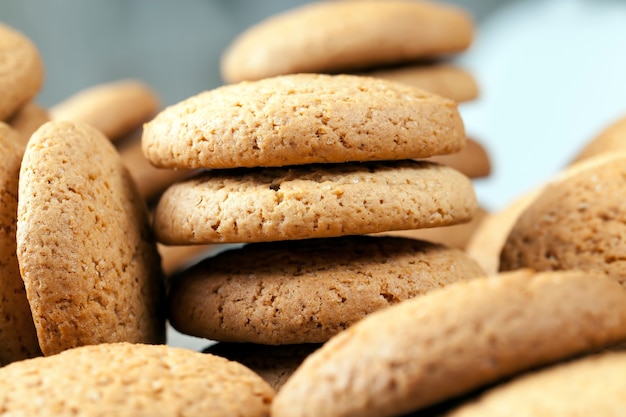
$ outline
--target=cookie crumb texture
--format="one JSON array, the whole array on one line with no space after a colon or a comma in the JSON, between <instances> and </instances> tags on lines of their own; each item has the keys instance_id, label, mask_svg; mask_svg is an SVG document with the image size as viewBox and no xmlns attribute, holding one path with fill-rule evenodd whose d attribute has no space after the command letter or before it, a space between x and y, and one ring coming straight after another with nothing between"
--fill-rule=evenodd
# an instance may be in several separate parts
<instances>
[{"instance_id":1,"label":"cookie crumb texture","mask_svg":"<svg viewBox=\"0 0 626 417\"><path fill-rule=\"evenodd\" d=\"M142 140L143 153L154 165L167 168L211 168L270 167L318 163L341 163L349 161L392 160L429 157L435 155L457 152L465 146L466 138L464 126L455 102L413 87L380 79L347 75L296 74L220 87L197 95L167 108L145 125Z\"/></svg>"},{"instance_id":2,"label":"cookie crumb texture","mask_svg":"<svg viewBox=\"0 0 626 417\"><path fill-rule=\"evenodd\" d=\"M470 179L451 168L432 163L407 160L361 164L342 164L251 170L211 171L169 187L162 196L155 211L153 227L160 242L168 244L213 243L232 243L289 240L340 236L449 225L469 221L477 206L476 197Z\"/></svg>"},{"instance_id":3,"label":"cookie crumb texture","mask_svg":"<svg viewBox=\"0 0 626 417\"><path fill-rule=\"evenodd\" d=\"M322 343L373 312L456 282L480 277L484 274L476 263L459 250L412 239L385 237L350 236L341 238L251 244L239 249L227 251L205 260L173 280L170 295L170 321L181 332L214 340L266 344Z\"/></svg>"},{"instance_id":4,"label":"cookie crumb texture","mask_svg":"<svg viewBox=\"0 0 626 417\"><path fill-rule=\"evenodd\" d=\"M626 201L623 197L626 193L626 151L589 159L581 169L577 169L563 179L548 185L519 218L508 236L500 255L500 269L504 271L527 267L537 270L556 270L577 269L606 273L626 287Z\"/></svg>"},{"instance_id":5,"label":"cookie crumb texture","mask_svg":"<svg viewBox=\"0 0 626 417\"><path fill-rule=\"evenodd\" d=\"M257 375L240 364L216 356L174 347L121 343L82 347L69 350L53 356L18 362L0 369L0 414L7 415L56 417L89 416L217 416L265 417L269 415L269 407L275 391Z\"/></svg>"},{"instance_id":6,"label":"cookie crumb texture","mask_svg":"<svg viewBox=\"0 0 626 417\"><path fill-rule=\"evenodd\" d=\"M610 346L626 339L626 294L617 283L604 275L573 271L545 272L536 274L529 270L520 270L486 278L455 283L442 289L372 314L332 339L306 359L282 388L272 405L272 416L341 416L382 417L399 415L425 407L529 369Z\"/></svg>"},{"instance_id":7,"label":"cookie crumb texture","mask_svg":"<svg viewBox=\"0 0 626 417\"><path fill-rule=\"evenodd\" d=\"M147 210L117 152L108 139L95 129L85 124L68 122L48 122L33 135L27 146L20 172L17 235L17 253L42 351L47 355L80 345L124 341L133 342L160 343L164 341L164 316L162 309L164 290L156 244L149 226Z\"/></svg>"}]
</instances>

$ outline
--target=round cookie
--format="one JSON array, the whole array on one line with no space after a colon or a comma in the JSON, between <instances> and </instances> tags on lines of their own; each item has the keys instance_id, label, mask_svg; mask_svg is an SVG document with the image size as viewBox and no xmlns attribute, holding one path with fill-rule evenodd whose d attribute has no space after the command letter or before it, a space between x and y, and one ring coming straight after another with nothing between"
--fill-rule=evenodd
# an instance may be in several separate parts
<instances>
[{"instance_id":1,"label":"round cookie","mask_svg":"<svg viewBox=\"0 0 626 417\"><path fill-rule=\"evenodd\" d=\"M214 344L203 350L204 353L208 353L223 357L227 359L241 363L259 375L273 388L278 391L303 361L307 357L321 346L320 344L304 344L276 346L245 343L236 343L220 342Z\"/></svg>"},{"instance_id":2,"label":"round cookie","mask_svg":"<svg viewBox=\"0 0 626 417\"><path fill-rule=\"evenodd\" d=\"M465 50L471 43L474 29L471 17L462 9L429 2L418 2L403 0L335 2L317 2L284 12L259 23L239 35L223 53L220 64L223 79L227 82L260 79L283 74L326 72L334 72L375 67L385 64L399 63L429 57L444 55Z\"/></svg>"},{"instance_id":3,"label":"round cookie","mask_svg":"<svg viewBox=\"0 0 626 417\"><path fill-rule=\"evenodd\" d=\"M218 341L245 342L272 345L310 343L322 343L373 312L455 282L482 276L483 272L474 261L461 251L417 240L391 237L347 236L348 237L252 244L206 259L172 279L169 295L169 319L172 326L182 333Z\"/></svg>"},{"instance_id":4,"label":"round cookie","mask_svg":"<svg viewBox=\"0 0 626 417\"><path fill-rule=\"evenodd\" d=\"M469 222L448 226L408 230L402 230L387 232L382 232L376 235L398 236L423 240L444 245L450 247L460 249L464 249L474 233L480 226L482 222L489 214L482 208L478 207L476 211L473 213L472 218Z\"/></svg>"},{"instance_id":5,"label":"round cookie","mask_svg":"<svg viewBox=\"0 0 626 417\"><path fill-rule=\"evenodd\" d=\"M89 124L102 132L112 141L116 141L140 127L157 113L160 107L160 99L155 91L140 80L132 79L126 79L94 86L83 90L50 108L50 115L53 120L66 120L83 122Z\"/></svg>"},{"instance_id":6,"label":"round cookie","mask_svg":"<svg viewBox=\"0 0 626 417\"><path fill-rule=\"evenodd\" d=\"M7 122L10 126L20 134L25 144L28 141L33 133L43 124L50 120L47 110L43 108L34 102L31 101L19 109Z\"/></svg>"},{"instance_id":7,"label":"round cookie","mask_svg":"<svg viewBox=\"0 0 626 417\"><path fill-rule=\"evenodd\" d=\"M513 417L562 416L593 416L616 417L622 416L626 407L626 377L626 353L607 353L586 357L558 365L522 376L488 391L477 400L462 406L446 415L446 417L492 417L505 415Z\"/></svg>"},{"instance_id":8,"label":"round cookie","mask_svg":"<svg viewBox=\"0 0 626 417\"><path fill-rule=\"evenodd\" d=\"M402 83L416 87L458 102L463 102L473 100L477 98L479 94L478 86L474 78L468 71L450 64L413 64L370 71L360 75L375 77Z\"/></svg>"},{"instance_id":9,"label":"round cookie","mask_svg":"<svg viewBox=\"0 0 626 417\"><path fill-rule=\"evenodd\" d=\"M33 321L24 286L20 273L16 253L16 240L18 177L25 146L20 135L4 123L0 122L0 157L2 161L0 168L0 367L11 362L41 355Z\"/></svg>"},{"instance_id":10,"label":"round cookie","mask_svg":"<svg viewBox=\"0 0 626 417\"><path fill-rule=\"evenodd\" d=\"M626 287L626 202L623 197L626 192L626 151L597 156L577 164L558 179L544 186L542 191L524 211L511 230L501 251L499 269L504 271L527 267L539 270L554 270L577 269L606 273Z\"/></svg>"},{"instance_id":11,"label":"round cookie","mask_svg":"<svg viewBox=\"0 0 626 417\"><path fill-rule=\"evenodd\" d=\"M0 23L0 121L5 120L13 114L36 95L42 87L44 78L44 69L41 57L35 45L21 33L6 25Z\"/></svg>"},{"instance_id":12,"label":"round cookie","mask_svg":"<svg viewBox=\"0 0 626 417\"><path fill-rule=\"evenodd\" d=\"M297 74L225 86L196 95L165 109L144 126L142 141L144 155L156 166L170 168L212 168L269 167L316 163L342 163L348 161L390 160L420 158L460 151L466 143L465 131L456 103L414 87L379 79L349 75Z\"/></svg>"},{"instance_id":13,"label":"round cookie","mask_svg":"<svg viewBox=\"0 0 626 417\"><path fill-rule=\"evenodd\" d=\"M616 151L626 151L626 115L620 119L614 122L584 146L576 156L572 163L576 163L580 161L597 155L603 153L608 153Z\"/></svg>"},{"instance_id":14,"label":"round cookie","mask_svg":"<svg viewBox=\"0 0 626 417\"><path fill-rule=\"evenodd\" d=\"M143 155L140 136L132 136L116 143L118 150L125 165L138 188L140 194L148 203L155 202L165 189L176 182L190 177L197 172L194 170L184 170L155 168Z\"/></svg>"},{"instance_id":15,"label":"round cookie","mask_svg":"<svg viewBox=\"0 0 626 417\"><path fill-rule=\"evenodd\" d=\"M405 160L405 161L340 164L311 165L288 168L210 171L171 186L163 194L155 210L153 227L159 241L166 244L231 243L290 240L361 234L449 225L469 221L477 206L476 198L470 180L452 168L428 162Z\"/></svg>"},{"instance_id":16,"label":"round cookie","mask_svg":"<svg viewBox=\"0 0 626 417\"><path fill-rule=\"evenodd\" d=\"M462 150L450 154L434 156L426 159L427 160L449 166L461 172L470 178L475 179L488 177L491 173L491 163L490 158L485 148L480 143L468 137L466 145Z\"/></svg>"},{"instance_id":17,"label":"round cookie","mask_svg":"<svg viewBox=\"0 0 626 417\"><path fill-rule=\"evenodd\" d=\"M269 415L269 407L275 391L257 375L240 364L216 356L173 347L123 343L116 343L75 348L49 357L37 358L15 363L0 369L0 410L9 415L35 415L44 417L105 416L218 416L236 416L265 417Z\"/></svg>"},{"instance_id":18,"label":"round cookie","mask_svg":"<svg viewBox=\"0 0 626 417\"><path fill-rule=\"evenodd\" d=\"M170 276L192 264L223 249L222 247L227 245L193 245L171 246L157 244L157 248L161 258L162 267L166 277Z\"/></svg>"},{"instance_id":19,"label":"round cookie","mask_svg":"<svg viewBox=\"0 0 626 417\"><path fill-rule=\"evenodd\" d=\"M165 326L162 305L164 287L158 254L149 223L147 209L116 150L107 138L93 127L79 122L48 122L37 130L28 143L20 170L17 235L17 255L42 351L47 356L76 346L118 341L160 343L164 341Z\"/></svg>"},{"instance_id":20,"label":"round cookie","mask_svg":"<svg viewBox=\"0 0 626 417\"><path fill-rule=\"evenodd\" d=\"M579 271L534 273L528 269L454 284L372 314L330 340L305 360L278 393L272 405L272 417L311 415L369 417L380 417L402 415L470 391L479 387L532 368L602 348L626 339L626 292L613 280L603 275Z\"/></svg>"}]
</instances>

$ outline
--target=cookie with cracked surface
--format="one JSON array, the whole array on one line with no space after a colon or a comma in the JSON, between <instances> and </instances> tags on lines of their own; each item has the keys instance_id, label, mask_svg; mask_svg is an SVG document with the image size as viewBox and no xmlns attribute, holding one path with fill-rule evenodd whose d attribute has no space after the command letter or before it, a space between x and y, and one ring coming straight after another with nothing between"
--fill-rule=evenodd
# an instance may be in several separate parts
<instances>
[{"instance_id":1,"label":"cookie with cracked surface","mask_svg":"<svg viewBox=\"0 0 626 417\"><path fill-rule=\"evenodd\" d=\"M576 156L572 162L573 164L602 153L607 153L617 151L626 151L626 116L624 116L607 127L583 147Z\"/></svg>"},{"instance_id":2,"label":"cookie with cracked surface","mask_svg":"<svg viewBox=\"0 0 626 417\"><path fill-rule=\"evenodd\" d=\"M340 164L309 165L296 167L210 171L170 186L162 195L155 210L153 227L159 241L166 244L225 243L255 242L330 237L450 225L469 221L477 206L476 197L470 180L454 169L441 165L420 161L402 161Z\"/></svg>"},{"instance_id":3,"label":"cookie with cracked surface","mask_svg":"<svg viewBox=\"0 0 626 417\"><path fill-rule=\"evenodd\" d=\"M458 102L463 102L473 100L477 98L479 94L479 89L476 81L471 73L459 67L448 64L413 64L389 68L374 70L368 72L360 73L362 75L385 79L414 86Z\"/></svg>"},{"instance_id":4,"label":"cookie with cracked surface","mask_svg":"<svg viewBox=\"0 0 626 417\"><path fill-rule=\"evenodd\" d=\"M610 346L626 339L626 293L616 282L605 275L575 271L534 273L528 269L453 284L425 295L372 314L332 339L306 359L281 389L272 405L272 415L276 417L314 415L337 416L393 416L417 410L533 368Z\"/></svg>"},{"instance_id":5,"label":"cookie with cracked surface","mask_svg":"<svg viewBox=\"0 0 626 417\"><path fill-rule=\"evenodd\" d=\"M143 152L154 165L167 168L209 168L270 167L317 163L341 163L349 161L391 160L427 157L456 152L462 149L466 142L464 126L455 102L413 87L385 80L349 75L296 74L224 86L198 94L165 109L144 126L142 141Z\"/></svg>"},{"instance_id":6,"label":"cookie with cracked surface","mask_svg":"<svg viewBox=\"0 0 626 417\"><path fill-rule=\"evenodd\" d=\"M32 41L18 31L0 22L0 92L0 121L5 120L11 116L36 95L42 87L44 78L44 68L42 59L37 48Z\"/></svg>"},{"instance_id":7,"label":"cookie with cracked surface","mask_svg":"<svg viewBox=\"0 0 626 417\"><path fill-rule=\"evenodd\" d=\"M555 270L578 269L605 273L626 287L626 203L622 196L626 193L626 152L615 152L596 156L580 162L571 167L555 180L545 185L540 193L519 217L509 233L501 251L499 269L504 271L527 267L539 270Z\"/></svg>"},{"instance_id":8,"label":"cookie with cracked surface","mask_svg":"<svg viewBox=\"0 0 626 417\"><path fill-rule=\"evenodd\" d=\"M125 341L130 342L163 343L165 327L162 303L164 296L163 276L154 238L149 225L147 209L117 151L104 135L91 126L76 122L47 122L34 133L27 145L20 171L17 231L17 255L42 351L46 356L80 345Z\"/></svg>"},{"instance_id":9,"label":"cookie with cracked surface","mask_svg":"<svg viewBox=\"0 0 626 417\"><path fill-rule=\"evenodd\" d=\"M483 276L483 272L474 261L459 250L418 240L392 237L349 236L340 238L314 239L252 244L208 258L172 279L169 295L169 321L181 333L218 341L245 342L276 345L283 344L321 343L373 312L407 299L417 297L454 282Z\"/></svg>"},{"instance_id":10,"label":"cookie with cracked surface","mask_svg":"<svg viewBox=\"0 0 626 417\"><path fill-rule=\"evenodd\" d=\"M0 157L2 161L0 165L0 366L15 361L41 355L33 320L20 272L16 252L16 240L18 177L25 146L20 135L4 123L0 121Z\"/></svg>"},{"instance_id":11,"label":"cookie with cracked surface","mask_svg":"<svg viewBox=\"0 0 626 417\"><path fill-rule=\"evenodd\" d=\"M65 416L101 416L120 415L167 416L198 415L267 417L274 390L257 375L242 365L217 356L169 346L121 343L79 347L48 357L31 359L15 363L0 369L0 410L10 415Z\"/></svg>"},{"instance_id":12,"label":"cookie with cracked surface","mask_svg":"<svg viewBox=\"0 0 626 417\"><path fill-rule=\"evenodd\" d=\"M474 26L470 15L461 9L432 2L420 2L396 0L383 1L335 2L317 2L289 10L258 23L239 35L223 52L220 63L222 78L229 83L247 80L254 80L283 74L325 72L343 72L449 54L465 50L472 41Z\"/></svg>"},{"instance_id":13,"label":"cookie with cracked surface","mask_svg":"<svg viewBox=\"0 0 626 417\"><path fill-rule=\"evenodd\" d=\"M159 96L152 88L140 80L132 79L126 79L97 85L80 91L50 108L49 112L52 120L66 120L83 122L89 124L102 132L112 141L116 141L140 127L157 113L161 105Z\"/></svg>"},{"instance_id":14,"label":"cookie with cracked surface","mask_svg":"<svg viewBox=\"0 0 626 417\"><path fill-rule=\"evenodd\" d=\"M533 372L491 389L476 400L470 402L445 415L447 417L488 417L505 415L515 417L558 416L621 416L626 408L626 377L626 352L621 353L608 353L589 356Z\"/></svg>"},{"instance_id":15,"label":"cookie with cracked surface","mask_svg":"<svg viewBox=\"0 0 626 417\"><path fill-rule=\"evenodd\" d=\"M230 360L241 363L259 375L273 388L278 391L284 384L306 357L307 357L321 346L320 344L302 344L277 346L273 345L266 345L247 343L240 343L218 342L203 350L204 353L208 353L223 357Z\"/></svg>"},{"instance_id":16,"label":"cookie with cracked surface","mask_svg":"<svg viewBox=\"0 0 626 417\"><path fill-rule=\"evenodd\" d=\"M24 144L29 140L31 135L42 125L50 120L47 110L36 103L31 101L22 107L11 117L6 122L23 137Z\"/></svg>"}]
</instances>

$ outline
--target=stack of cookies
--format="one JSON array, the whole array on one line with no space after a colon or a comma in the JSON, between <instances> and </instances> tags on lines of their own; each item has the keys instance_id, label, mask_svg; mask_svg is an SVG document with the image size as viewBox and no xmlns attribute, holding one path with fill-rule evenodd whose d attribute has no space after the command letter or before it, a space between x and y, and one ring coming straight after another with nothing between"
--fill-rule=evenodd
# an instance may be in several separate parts
<instances>
[{"instance_id":1,"label":"stack of cookies","mask_svg":"<svg viewBox=\"0 0 626 417\"><path fill-rule=\"evenodd\" d=\"M358 0L354 1L323 1L310 3L266 19L240 34L223 53L221 61L222 78L228 83L256 80L273 76L300 73L352 73L386 79L412 85L458 102L476 100L479 90L477 84L471 73L452 63L456 55L464 51L472 44L474 28L471 16L463 10L439 3L408 0ZM488 155L481 143L469 138L467 146L456 153L432 157L437 161L456 168L471 178L486 178L492 169Z\"/></svg>"},{"instance_id":2,"label":"stack of cookies","mask_svg":"<svg viewBox=\"0 0 626 417\"><path fill-rule=\"evenodd\" d=\"M183 333L218 341L275 345L321 343L376 310L454 282L482 275L482 270L460 250L408 238L362 236L371 233L452 225L470 220L477 203L470 179L453 168L417 159L459 150L466 142L463 124L455 102L410 86L374 78L349 75L296 74L224 86L192 97L166 109L144 126L142 145L145 155L155 165L168 168L209 170L166 189L155 210L153 228L158 239L164 244L250 243L206 259L181 273L170 282L170 322Z\"/></svg>"}]
</instances>

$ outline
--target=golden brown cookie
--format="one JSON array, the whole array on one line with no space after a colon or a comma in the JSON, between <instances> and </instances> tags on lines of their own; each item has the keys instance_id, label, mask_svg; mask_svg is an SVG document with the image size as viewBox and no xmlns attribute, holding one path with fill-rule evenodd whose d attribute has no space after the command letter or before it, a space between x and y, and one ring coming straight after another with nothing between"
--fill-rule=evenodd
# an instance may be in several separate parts
<instances>
[{"instance_id":1,"label":"golden brown cookie","mask_svg":"<svg viewBox=\"0 0 626 417\"><path fill-rule=\"evenodd\" d=\"M19 362L0 369L0 409L7 415L21 416L64 417L87 416L207 416L226 417L234 416L269 417L269 407L275 391L257 375L240 364L217 356L174 347L121 343L74 348L56 355Z\"/></svg>"},{"instance_id":2,"label":"golden brown cookie","mask_svg":"<svg viewBox=\"0 0 626 417\"><path fill-rule=\"evenodd\" d=\"M448 98L457 102L463 102L473 100L477 98L479 94L479 89L476 81L470 73L462 68L453 65L445 64L413 64L398 66L370 71L362 74L368 76L399 82L417 87L438 95Z\"/></svg>"},{"instance_id":3,"label":"golden brown cookie","mask_svg":"<svg viewBox=\"0 0 626 417\"><path fill-rule=\"evenodd\" d=\"M20 166L25 146L20 135L4 123L0 121L0 157L2 161L0 165L0 367L11 362L41 355L33 321L24 286L20 273L16 253L16 239L18 178Z\"/></svg>"},{"instance_id":4,"label":"golden brown cookie","mask_svg":"<svg viewBox=\"0 0 626 417\"><path fill-rule=\"evenodd\" d=\"M165 191L156 207L153 226L159 241L166 244L217 243L232 243L288 240L361 234L449 225L469 221L477 205L473 188L469 179L452 168L422 161L405 161L311 165L288 168L277 168L211 171L173 185Z\"/></svg>"},{"instance_id":5,"label":"golden brown cookie","mask_svg":"<svg viewBox=\"0 0 626 417\"><path fill-rule=\"evenodd\" d=\"M528 269L455 284L372 314L332 339L306 359L283 386L272 404L272 417L313 415L336 416L396 416L422 408L529 369L615 344L626 339L626 292L613 280L604 275L579 271L534 273Z\"/></svg>"},{"instance_id":6,"label":"golden brown cookie","mask_svg":"<svg viewBox=\"0 0 626 417\"><path fill-rule=\"evenodd\" d=\"M203 352L223 357L229 360L241 363L259 375L273 388L278 391L284 384L306 357L307 357L321 346L320 344L308 344L286 345L279 346L244 343L236 343L220 342L214 344L203 350Z\"/></svg>"},{"instance_id":7,"label":"golden brown cookie","mask_svg":"<svg viewBox=\"0 0 626 417\"><path fill-rule=\"evenodd\" d=\"M172 168L214 168L263 167L318 163L342 163L348 161L390 160L417 158L456 152L462 149L466 142L464 126L455 102L410 86L378 79L348 75L297 74L220 87L194 96L167 108L144 126L142 141L144 154L156 166Z\"/></svg>"},{"instance_id":8,"label":"golden brown cookie","mask_svg":"<svg viewBox=\"0 0 626 417\"><path fill-rule=\"evenodd\" d=\"M469 222L448 226L408 230L402 230L387 232L382 232L377 235L382 235L397 236L423 240L444 245L450 247L460 249L464 249L474 232L479 228L481 223L489 214L482 208L478 207L473 213L472 218Z\"/></svg>"},{"instance_id":9,"label":"golden brown cookie","mask_svg":"<svg viewBox=\"0 0 626 417\"><path fill-rule=\"evenodd\" d=\"M164 341L164 315L162 311L163 285L158 253L149 225L147 209L116 150L107 138L93 127L81 122L47 122L34 133L27 146L20 172L17 234L17 254L41 348L46 356L76 346L118 341L160 343Z\"/></svg>"},{"instance_id":10,"label":"golden brown cookie","mask_svg":"<svg viewBox=\"0 0 626 417\"><path fill-rule=\"evenodd\" d=\"M580 162L582 160L607 152L607 153L617 151L626 151L626 115L620 119L614 122L584 146L575 157L572 163Z\"/></svg>"},{"instance_id":11,"label":"golden brown cookie","mask_svg":"<svg viewBox=\"0 0 626 417\"><path fill-rule=\"evenodd\" d=\"M98 85L80 91L61 102L50 108L50 115L53 120L66 120L84 122L89 124L104 133L110 140L115 141L132 132L155 115L160 107L160 99L155 91L142 81L134 79L126 79Z\"/></svg>"},{"instance_id":12,"label":"golden brown cookie","mask_svg":"<svg viewBox=\"0 0 626 417\"><path fill-rule=\"evenodd\" d=\"M245 342L276 345L283 344L321 343L373 312L455 282L482 276L483 272L474 261L461 251L417 240L391 237L349 236L340 238L307 240L252 244L208 258L174 278L171 284L169 321L179 332L218 341Z\"/></svg>"},{"instance_id":13,"label":"golden brown cookie","mask_svg":"<svg viewBox=\"0 0 626 417\"><path fill-rule=\"evenodd\" d=\"M31 135L43 124L50 120L47 110L43 108L34 102L29 102L18 110L7 122L10 126L20 134L23 139L24 143L28 141Z\"/></svg>"},{"instance_id":14,"label":"golden brown cookie","mask_svg":"<svg viewBox=\"0 0 626 417\"><path fill-rule=\"evenodd\" d=\"M445 416L450 417L492 417L505 415L513 417L566 416L593 416L620 417L626 409L626 377L626 352L589 356L524 375L488 391L477 400L462 406Z\"/></svg>"},{"instance_id":15,"label":"golden brown cookie","mask_svg":"<svg viewBox=\"0 0 626 417\"><path fill-rule=\"evenodd\" d=\"M35 45L23 34L8 26L0 23L0 121L5 120L12 115L36 95L43 85L44 75L43 61Z\"/></svg>"},{"instance_id":16,"label":"golden brown cookie","mask_svg":"<svg viewBox=\"0 0 626 417\"><path fill-rule=\"evenodd\" d=\"M474 28L471 16L461 9L432 2L419 2L404 0L336 2L320 2L308 4L282 13L260 22L239 35L224 52L221 59L221 73L225 82L236 82L244 80L254 80L283 74L300 73L334 72L375 67L383 65L448 54L465 50L471 43Z\"/></svg>"},{"instance_id":17,"label":"golden brown cookie","mask_svg":"<svg viewBox=\"0 0 626 417\"><path fill-rule=\"evenodd\" d=\"M466 145L462 150L454 153L443 155L439 155L427 158L427 160L449 166L458 170L470 178L483 178L488 177L491 173L491 162L489 154L482 144L468 137Z\"/></svg>"},{"instance_id":18,"label":"golden brown cookie","mask_svg":"<svg viewBox=\"0 0 626 417\"><path fill-rule=\"evenodd\" d=\"M143 154L141 146L141 138L139 134L117 142L116 145L123 161L135 183L141 195L148 203L155 202L165 189L176 182L192 176L197 171L184 169L167 169L154 167L146 158Z\"/></svg>"},{"instance_id":19,"label":"golden brown cookie","mask_svg":"<svg viewBox=\"0 0 626 417\"><path fill-rule=\"evenodd\" d=\"M539 270L554 270L577 269L606 273L626 287L626 202L623 197L626 193L626 152L598 155L577 164L559 179L544 186L542 191L526 209L512 228L502 249L499 268L503 271L527 267Z\"/></svg>"}]
</instances>

